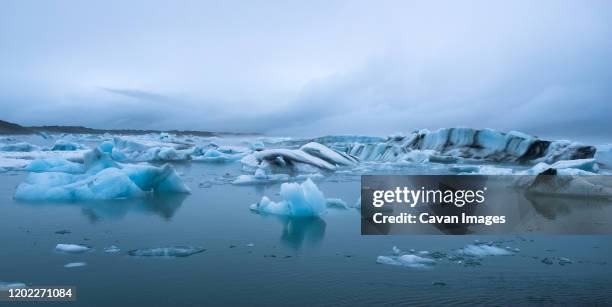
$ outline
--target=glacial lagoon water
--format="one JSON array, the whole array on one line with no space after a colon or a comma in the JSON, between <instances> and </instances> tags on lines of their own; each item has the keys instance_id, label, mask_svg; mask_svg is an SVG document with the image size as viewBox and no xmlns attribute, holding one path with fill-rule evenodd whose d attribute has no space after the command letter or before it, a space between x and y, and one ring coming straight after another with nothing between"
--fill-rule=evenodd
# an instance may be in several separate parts
<instances>
[{"instance_id":1,"label":"glacial lagoon water","mask_svg":"<svg viewBox=\"0 0 612 307\"><path fill-rule=\"evenodd\" d=\"M0 281L25 283L31 285L76 286L78 299L73 305L85 306L136 305L228 305L243 304L268 305L295 304L299 305L444 304L474 303L499 305L548 304L612 304L612 236L360 236L360 211L353 209L331 209L321 218L293 219L275 216L263 216L250 211L248 206L267 196L277 200L280 184L236 186L230 183L240 172L240 164L190 163L172 163L192 191L191 195L166 195L126 201L72 202L26 202L13 200L15 188L28 175L21 171L0 172ZM378 256L393 255L393 247L408 250L448 253L476 242L497 241L515 251L512 255L485 257L476 262L439 261L431 267L420 269L376 263ZM315 181L327 198L339 198L350 204L357 202L361 185L358 175L338 174ZM139 257L128 254L130 250L187 245L206 250L186 257ZM92 248L88 253L70 254L54 251L59 243L83 244ZM415 166L402 169L394 173L432 173L436 170ZM66 264L84 262L85 266L65 267ZM120 251L105 252L110 246L116 246ZM612 214L609 208L602 208L602 214Z\"/></svg>"}]
</instances>

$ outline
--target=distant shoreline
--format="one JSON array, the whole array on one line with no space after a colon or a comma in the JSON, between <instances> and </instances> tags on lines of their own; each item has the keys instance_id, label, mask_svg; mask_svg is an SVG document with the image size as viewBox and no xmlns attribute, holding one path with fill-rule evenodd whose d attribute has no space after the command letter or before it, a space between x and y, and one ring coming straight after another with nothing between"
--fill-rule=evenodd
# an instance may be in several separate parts
<instances>
[{"instance_id":1,"label":"distant shoreline","mask_svg":"<svg viewBox=\"0 0 612 307\"><path fill-rule=\"evenodd\" d=\"M248 133L226 132L217 132L193 130L154 130L148 129L144 130L138 129L99 129L80 126L62 126L58 125L46 126L30 126L28 127L0 120L0 135L12 135L19 134L23 135L45 133L63 133L86 134L102 134L106 133L130 135L136 135L165 132L180 135L208 136L231 135L239 136L250 135L260 135L260 133Z\"/></svg>"}]
</instances>

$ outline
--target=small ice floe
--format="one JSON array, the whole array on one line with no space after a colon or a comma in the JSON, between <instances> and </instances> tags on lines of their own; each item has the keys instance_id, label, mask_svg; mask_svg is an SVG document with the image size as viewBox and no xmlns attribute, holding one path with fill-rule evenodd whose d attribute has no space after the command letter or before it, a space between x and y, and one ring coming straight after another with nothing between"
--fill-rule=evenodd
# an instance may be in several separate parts
<instances>
[{"instance_id":1,"label":"small ice floe","mask_svg":"<svg viewBox=\"0 0 612 307\"><path fill-rule=\"evenodd\" d=\"M308 179L301 184L295 183L282 183L280 190L280 194L283 200L279 202L274 202L264 196L259 202L250 206L250 209L259 213L265 213L288 216L319 216L325 213L327 205L327 201L323 194L311 180Z\"/></svg>"},{"instance_id":2,"label":"small ice floe","mask_svg":"<svg viewBox=\"0 0 612 307\"><path fill-rule=\"evenodd\" d=\"M168 258L181 257L186 257L206 251L206 249L198 247L175 246L177 247L163 247L153 248L139 249L128 251L128 255L132 256L143 257L164 257Z\"/></svg>"},{"instance_id":3,"label":"small ice floe","mask_svg":"<svg viewBox=\"0 0 612 307\"><path fill-rule=\"evenodd\" d=\"M204 182L200 182L198 186L200 188L208 188L212 187L213 184L211 182L207 181L202 181Z\"/></svg>"},{"instance_id":4,"label":"small ice floe","mask_svg":"<svg viewBox=\"0 0 612 307\"><path fill-rule=\"evenodd\" d=\"M431 267L435 265L436 261L432 259L415 255L407 254L399 256L378 256L376 261L380 264L403 266L413 268L427 268Z\"/></svg>"},{"instance_id":5,"label":"small ice floe","mask_svg":"<svg viewBox=\"0 0 612 307\"><path fill-rule=\"evenodd\" d=\"M560 257L559 260L559 264L562 265L572 264L574 262L570 259L565 257Z\"/></svg>"},{"instance_id":6,"label":"small ice floe","mask_svg":"<svg viewBox=\"0 0 612 307\"><path fill-rule=\"evenodd\" d=\"M513 253L506 249L491 245L483 244L470 244L459 250L457 252L464 255L469 256L475 257L498 256L512 255Z\"/></svg>"},{"instance_id":7,"label":"small ice floe","mask_svg":"<svg viewBox=\"0 0 612 307\"><path fill-rule=\"evenodd\" d=\"M405 253L396 246L393 246L392 251L394 255L392 256L378 256L376 262L380 264L384 264L402 266L413 268L428 268L436 264L436 260L424 256L414 255L413 252L409 253Z\"/></svg>"},{"instance_id":8,"label":"small ice floe","mask_svg":"<svg viewBox=\"0 0 612 307\"><path fill-rule=\"evenodd\" d=\"M105 248L104 251L106 253L116 253L120 252L120 249L116 246L115 245L111 245L111 246Z\"/></svg>"},{"instance_id":9,"label":"small ice floe","mask_svg":"<svg viewBox=\"0 0 612 307\"><path fill-rule=\"evenodd\" d=\"M5 291L11 289L21 288L25 288L26 286L26 284L21 282L8 282L0 281L0 291Z\"/></svg>"},{"instance_id":10,"label":"small ice floe","mask_svg":"<svg viewBox=\"0 0 612 307\"><path fill-rule=\"evenodd\" d=\"M248 247L253 247L256 245L253 243L249 243L245 245Z\"/></svg>"},{"instance_id":11,"label":"small ice floe","mask_svg":"<svg viewBox=\"0 0 612 307\"><path fill-rule=\"evenodd\" d=\"M345 203L342 199L336 198L328 198L327 197L326 202L328 208L345 209L349 209L349 207L346 202Z\"/></svg>"},{"instance_id":12,"label":"small ice floe","mask_svg":"<svg viewBox=\"0 0 612 307\"><path fill-rule=\"evenodd\" d=\"M87 252L91 250L91 247L85 246L86 245L72 244L57 244L55 248L56 251L64 253L78 254Z\"/></svg>"},{"instance_id":13,"label":"small ice floe","mask_svg":"<svg viewBox=\"0 0 612 307\"><path fill-rule=\"evenodd\" d=\"M64 265L65 268L71 268L82 267L88 265L84 262L72 262Z\"/></svg>"}]
</instances>

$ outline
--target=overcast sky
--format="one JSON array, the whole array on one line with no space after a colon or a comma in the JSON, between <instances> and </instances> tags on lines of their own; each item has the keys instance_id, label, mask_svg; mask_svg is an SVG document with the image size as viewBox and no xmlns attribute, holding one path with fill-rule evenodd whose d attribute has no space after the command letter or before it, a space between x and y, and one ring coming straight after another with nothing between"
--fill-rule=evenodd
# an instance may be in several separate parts
<instances>
[{"instance_id":1,"label":"overcast sky","mask_svg":"<svg viewBox=\"0 0 612 307\"><path fill-rule=\"evenodd\" d=\"M263 132L275 134L315 135L333 133L382 134L419 128L462 126L517 130L539 135L608 135L612 128L612 1L265 1L50 1L6 0L0 2L0 118L26 125L61 124L108 128L141 128Z\"/></svg>"}]
</instances>

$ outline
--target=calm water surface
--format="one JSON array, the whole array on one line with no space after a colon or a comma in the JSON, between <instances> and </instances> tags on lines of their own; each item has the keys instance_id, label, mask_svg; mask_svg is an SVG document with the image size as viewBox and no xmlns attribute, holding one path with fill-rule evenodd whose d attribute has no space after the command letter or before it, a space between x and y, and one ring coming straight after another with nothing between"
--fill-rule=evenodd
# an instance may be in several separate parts
<instances>
[{"instance_id":1,"label":"calm water surface","mask_svg":"<svg viewBox=\"0 0 612 307\"><path fill-rule=\"evenodd\" d=\"M290 219L253 214L247 207L265 195L278 200L279 185L259 186L235 186L228 183L241 171L238 163L228 164L174 164L193 191L192 195L159 197L141 200L91 203L26 203L13 201L14 188L27 176L22 172L0 173L0 281L17 281L35 285L64 285L77 287L78 299L73 305L92 306L131 304L165 305L242 304L352 305L387 304L461 304L465 303L522 305L527 304L612 304L612 236L361 236L359 212L355 210L331 210L321 219ZM478 266L465 266L443 261L431 269L416 269L376 264L377 255L390 255L392 246L407 249L450 252L475 241L504 240L504 244L521 251L513 256L487 257ZM340 176L317 182L324 195L353 203L358 199L360 185L358 176ZM126 252L133 249L170 246L194 246L206 248L206 252L183 258L143 258L128 256ZM59 243L75 243L93 246L94 252L76 255L56 253L53 248ZM566 265L542 263L545 258L568 257L574 262ZM86 262L88 266L68 269L63 265L77 261ZM104 253L104 247L117 245L122 252L115 254ZM70 230L69 234L55 234L60 230Z\"/></svg>"}]
</instances>

